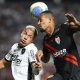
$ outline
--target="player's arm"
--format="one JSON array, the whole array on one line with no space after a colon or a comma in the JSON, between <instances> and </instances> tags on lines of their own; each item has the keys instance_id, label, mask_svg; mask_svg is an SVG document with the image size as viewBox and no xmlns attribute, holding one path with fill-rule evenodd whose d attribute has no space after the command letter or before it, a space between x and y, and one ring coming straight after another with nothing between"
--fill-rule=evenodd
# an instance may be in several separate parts
<instances>
[{"instance_id":1,"label":"player's arm","mask_svg":"<svg viewBox=\"0 0 80 80\"><path fill-rule=\"evenodd\" d=\"M9 66L10 64L10 62L6 61L8 60L2 59L0 61L0 69L2 69Z\"/></svg>"},{"instance_id":2,"label":"player's arm","mask_svg":"<svg viewBox=\"0 0 80 80\"><path fill-rule=\"evenodd\" d=\"M10 66L12 60L12 56L11 52L13 51L10 50L5 56L4 58L0 60L0 69Z\"/></svg>"},{"instance_id":3,"label":"player's arm","mask_svg":"<svg viewBox=\"0 0 80 80\"><path fill-rule=\"evenodd\" d=\"M41 62L41 60L43 56L43 51L42 50L38 50L36 54L36 58L38 62Z\"/></svg>"},{"instance_id":4,"label":"player's arm","mask_svg":"<svg viewBox=\"0 0 80 80\"><path fill-rule=\"evenodd\" d=\"M67 20L69 24L70 25L74 28L80 28L80 22L75 18L73 14L71 14L68 13L64 15L66 16L68 20Z\"/></svg>"},{"instance_id":5,"label":"player's arm","mask_svg":"<svg viewBox=\"0 0 80 80\"><path fill-rule=\"evenodd\" d=\"M50 58L50 54L48 53L43 53L43 51L42 50L38 50L36 54L36 57L39 62L43 61L43 62L47 63L48 62Z\"/></svg>"},{"instance_id":6,"label":"player's arm","mask_svg":"<svg viewBox=\"0 0 80 80\"><path fill-rule=\"evenodd\" d=\"M42 63L40 62L34 62L31 64L33 72L35 75L38 75L40 70L42 67Z\"/></svg>"},{"instance_id":7,"label":"player's arm","mask_svg":"<svg viewBox=\"0 0 80 80\"><path fill-rule=\"evenodd\" d=\"M14 44L9 51L5 56L4 58L0 60L0 69L7 67L9 67L11 64L13 53L14 49L16 46L16 44Z\"/></svg>"}]
</instances>

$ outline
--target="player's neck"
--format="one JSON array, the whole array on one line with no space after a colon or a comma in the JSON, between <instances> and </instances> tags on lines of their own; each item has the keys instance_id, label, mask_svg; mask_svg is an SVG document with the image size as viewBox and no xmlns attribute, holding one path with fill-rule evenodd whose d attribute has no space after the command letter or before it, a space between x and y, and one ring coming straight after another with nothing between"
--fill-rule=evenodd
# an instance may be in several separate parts
<instances>
[{"instance_id":1,"label":"player's neck","mask_svg":"<svg viewBox=\"0 0 80 80\"><path fill-rule=\"evenodd\" d=\"M53 25L50 30L50 34L49 34L51 37L54 32L55 27Z\"/></svg>"},{"instance_id":2,"label":"player's neck","mask_svg":"<svg viewBox=\"0 0 80 80\"><path fill-rule=\"evenodd\" d=\"M19 42L18 44L18 48L23 48L25 46L22 46Z\"/></svg>"}]
</instances>

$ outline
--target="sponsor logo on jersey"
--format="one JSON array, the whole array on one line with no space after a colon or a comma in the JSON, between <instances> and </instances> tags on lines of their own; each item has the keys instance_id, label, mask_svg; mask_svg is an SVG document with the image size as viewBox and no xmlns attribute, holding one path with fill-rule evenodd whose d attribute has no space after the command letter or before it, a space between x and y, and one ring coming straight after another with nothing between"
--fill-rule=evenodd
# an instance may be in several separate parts
<instances>
[{"instance_id":1,"label":"sponsor logo on jersey","mask_svg":"<svg viewBox=\"0 0 80 80\"><path fill-rule=\"evenodd\" d=\"M11 60L15 62L16 66L19 66L22 60L17 58L20 56L18 55L12 55Z\"/></svg>"},{"instance_id":2,"label":"sponsor logo on jersey","mask_svg":"<svg viewBox=\"0 0 80 80\"><path fill-rule=\"evenodd\" d=\"M63 49L54 53L53 54L54 57L61 56L65 56L67 54L67 50L65 49Z\"/></svg>"}]
</instances>

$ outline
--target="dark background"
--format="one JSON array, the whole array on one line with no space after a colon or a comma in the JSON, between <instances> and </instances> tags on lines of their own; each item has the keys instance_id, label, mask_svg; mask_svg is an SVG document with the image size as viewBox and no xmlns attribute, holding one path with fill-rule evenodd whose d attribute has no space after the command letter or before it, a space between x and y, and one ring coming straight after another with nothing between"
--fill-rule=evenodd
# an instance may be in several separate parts
<instances>
[{"instance_id":1,"label":"dark background","mask_svg":"<svg viewBox=\"0 0 80 80\"><path fill-rule=\"evenodd\" d=\"M58 25L65 22L66 20L66 18L64 14L68 12L71 13L80 21L80 0L0 0L0 59L4 58L5 54L6 55L10 48L14 43L19 41L19 38L21 30L28 24L32 24L36 26L37 28L37 20L33 20L31 17L29 9L31 4L38 1L42 1L46 3L48 6L50 10L52 10L55 16L55 20L57 25ZM10 67L5 69L0 70L0 80L13 80L11 72ZM39 49L42 49L42 40L44 36L45 35L43 35L39 32L38 36L37 37L34 42L35 42L35 43ZM76 32L78 33L74 34L74 39L76 43L79 53L80 53L80 32Z\"/></svg>"}]
</instances>

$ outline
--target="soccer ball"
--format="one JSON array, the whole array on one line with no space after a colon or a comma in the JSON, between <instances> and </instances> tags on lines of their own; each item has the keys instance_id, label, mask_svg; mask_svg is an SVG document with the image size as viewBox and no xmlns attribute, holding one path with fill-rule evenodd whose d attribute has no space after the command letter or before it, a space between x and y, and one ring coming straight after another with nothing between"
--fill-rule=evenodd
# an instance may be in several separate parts
<instances>
[{"instance_id":1,"label":"soccer ball","mask_svg":"<svg viewBox=\"0 0 80 80\"><path fill-rule=\"evenodd\" d=\"M33 3L30 7L30 12L32 17L34 18L38 18L41 12L46 11L48 10L48 6L43 2L37 2Z\"/></svg>"}]
</instances>

